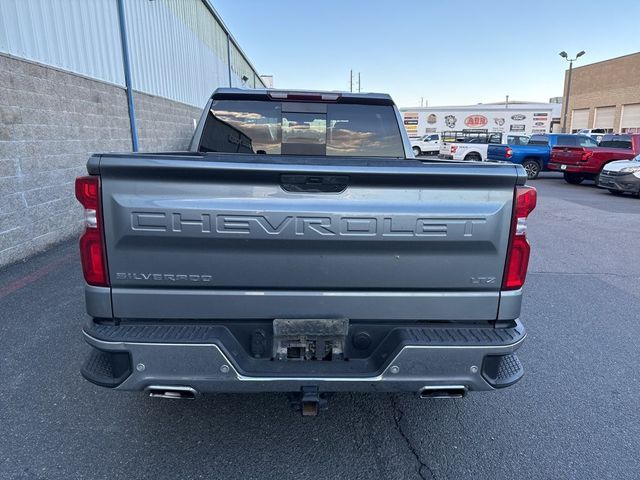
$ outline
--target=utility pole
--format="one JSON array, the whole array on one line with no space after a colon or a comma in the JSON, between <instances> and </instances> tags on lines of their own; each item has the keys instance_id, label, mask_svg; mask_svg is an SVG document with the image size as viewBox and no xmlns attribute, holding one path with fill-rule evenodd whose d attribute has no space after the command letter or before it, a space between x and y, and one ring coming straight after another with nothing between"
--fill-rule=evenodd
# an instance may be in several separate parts
<instances>
[{"instance_id":1,"label":"utility pole","mask_svg":"<svg viewBox=\"0 0 640 480\"><path fill-rule=\"evenodd\" d=\"M568 110L571 85L572 73L572 63L587 52L581 51L577 53L576 58L570 59L565 51L563 51L558 54L570 63L567 81L566 92L564 96L563 103L564 103L563 110L562 133L566 133L566 127Z\"/></svg>"},{"instance_id":2,"label":"utility pole","mask_svg":"<svg viewBox=\"0 0 640 480\"><path fill-rule=\"evenodd\" d=\"M353 71L351 68L350 73L350 92L353 92Z\"/></svg>"},{"instance_id":3,"label":"utility pole","mask_svg":"<svg viewBox=\"0 0 640 480\"><path fill-rule=\"evenodd\" d=\"M568 75L566 92L565 99L564 113L563 117L562 132L566 134L566 127L569 102L570 91L571 87L572 73L572 66L573 60L570 60L569 72Z\"/></svg>"},{"instance_id":4,"label":"utility pole","mask_svg":"<svg viewBox=\"0 0 640 480\"><path fill-rule=\"evenodd\" d=\"M117 4L121 46L122 51L124 76L129 117L133 152L139 151L139 144L134 101L133 96L132 79L129 49L128 36L126 26L125 15L124 0L118 0Z\"/></svg>"},{"instance_id":5,"label":"utility pole","mask_svg":"<svg viewBox=\"0 0 640 480\"><path fill-rule=\"evenodd\" d=\"M361 91L361 87L360 72L358 72L358 93L362 92Z\"/></svg>"},{"instance_id":6,"label":"utility pole","mask_svg":"<svg viewBox=\"0 0 640 480\"><path fill-rule=\"evenodd\" d=\"M509 95L506 95L505 109L508 109L509 107Z\"/></svg>"},{"instance_id":7,"label":"utility pole","mask_svg":"<svg viewBox=\"0 0 640 480\"><path fill-rule=\"evenodd\" d=\"M421 104L420 102L421 108L424 106L424 97L421 97Z\"/></svg>"}]
</instances>

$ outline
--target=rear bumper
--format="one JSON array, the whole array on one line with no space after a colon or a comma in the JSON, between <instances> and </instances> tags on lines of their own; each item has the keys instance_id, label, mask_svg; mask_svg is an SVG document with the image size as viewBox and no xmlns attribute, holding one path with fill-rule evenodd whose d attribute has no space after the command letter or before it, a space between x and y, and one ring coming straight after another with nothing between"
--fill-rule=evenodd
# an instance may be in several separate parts
<instances>
[{"instance_id":1,"label":"rear bumper","mask_svg":"<svg viewBox=\"0 0 640 480\"><path fill-rule=\"evenodd\" d=\"M582 173L586 175L596 175L599 171L598 169L588 165L566 164L557 163L553 162L549 162L548 167L549 170L565 172L572 173Z\"/></svg>"},{"instance_id":2,"label":"rear bumper","mask_svg":"<svg viewBox=\"0 0 640 480\"><path fill-rule=\"evenodd\" d=\"M523 368L514 353L522 344L526 335L522 323L516 321L507 328L463 328L408 326L390 329L368 357L337 362L300 362L253 358L225 332L225 327L212 325L164 326L144 324L118 326L91 324L85 328L84 335L92 350L82 370L83 376L94 383L122 390L142 391L157 386L171 386L187 388L199 393L224 392L296 392L305 387L317 387L320 392L357 391L400 392L417 392L426 387L445 386L463 387L468 390L490 390L511 385L522 378Z\"/></svg>"},{"instance_id":3,"label":"rear bumper","mask_svg":"<svg viewBox=\"0 0 640 480\"><path fill-rule=\"evenodd\" d=\"M608 173L607 171L603 171L599 177L598 185L599 187L622 192L635 193L640 193L640 179L632 174L626 174Z\"/></svg>"}]
</instances>

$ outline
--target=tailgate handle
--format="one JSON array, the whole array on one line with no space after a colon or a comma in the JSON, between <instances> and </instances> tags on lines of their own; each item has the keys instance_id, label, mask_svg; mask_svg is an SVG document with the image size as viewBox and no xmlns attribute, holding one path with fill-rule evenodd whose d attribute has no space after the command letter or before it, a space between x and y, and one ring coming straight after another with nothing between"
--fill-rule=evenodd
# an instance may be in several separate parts
<instances>
[{"instance_id":1,"label":"tailgate handle","mask_svg":"<svg viewBox=\"0 0 640 480\"><path fill-rule=\"evenodd\" d=\"M281 186L285 191L303 193L338 193L344 191L348 185L349 180L349 176L331 175L292 175L286 174L280 176L280 182Z\"/></svg>"}]
</instances>

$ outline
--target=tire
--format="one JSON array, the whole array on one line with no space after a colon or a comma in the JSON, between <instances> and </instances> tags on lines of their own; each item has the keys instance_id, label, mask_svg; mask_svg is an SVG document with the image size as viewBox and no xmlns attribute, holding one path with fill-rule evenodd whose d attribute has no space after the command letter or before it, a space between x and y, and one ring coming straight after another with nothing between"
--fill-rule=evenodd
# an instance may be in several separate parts
<instances>
[{"instance_id":1,"label":"tire","mask_svg":"<svg viewBox=\"0 0 640 480\"><path fill-rule=\"evenodd\" d=\"M564 180L568 183L574 185L578 185L582 183L584 181L585 177L582 175L577 174L573 173L569 173L565 172L564 175Z\"/></svg>"},{"instance_id":2,"label":"tire","mask_svg":"<svg viewBox=\"0 0 640 480\"><path fill-rule=\"evenodd\" d=\"M540 166L538 162L534 160L530 159L525 161L521 164L525 170L527 174L528 179L532 180L537 178L540 172Z\"/></svg>"},{"instance_id":3,"label":"tire","mask_svg":"<svg viewBox=\"0 0 640 480\"><path fill-rule=\"evenodd\" d=\"M413 152L416 157L420 156L421 154L422 153L420 148L416 146L415 146L413 147L412 148Z\"/></svg>"},{"instance_id":4,"label":"tire","mask_svg":"<svg viewBox=\"0 0 640 480\"><path fill-rule=\"evenodd\" d=\"M608 189L608 191L612 194L616 196L622 196L623 194L623 192L616 190L612 189Z\"/></svg>"},{"instance_id":5,"label":"tire","mask_svg":"<svg viewBox=\"0 0 640 480\"><path fill-rule=\"evenodd\" d=\"M476 153L471 153L467 155L466 155L464 159L464 161L481 161L482 159L480 155Z\"/></svg>"}]
</instances>

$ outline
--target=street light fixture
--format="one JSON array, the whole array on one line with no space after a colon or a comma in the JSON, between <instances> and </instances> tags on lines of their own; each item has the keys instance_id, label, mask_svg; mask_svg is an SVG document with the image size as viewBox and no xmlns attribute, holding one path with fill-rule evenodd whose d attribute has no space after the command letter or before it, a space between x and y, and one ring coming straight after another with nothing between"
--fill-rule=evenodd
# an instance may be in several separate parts
<instances>
[{"instance_id":1,"label":"street light fixture","mask_svg":"<svg viewBox=\"0 0 640 480\"><path fill-rule=\"evenodd\" d=\"M577 53L575 58L571 59L565 51L560 51L559 55L570 63L568 78L567 84L566 93L564 97L564 111L562 127L562 132L566 134L566 128L567 112L569 104L569 98L571 85L572 73L572 63L587 52L581 51Z\"/></svg>"}]
</instances>

